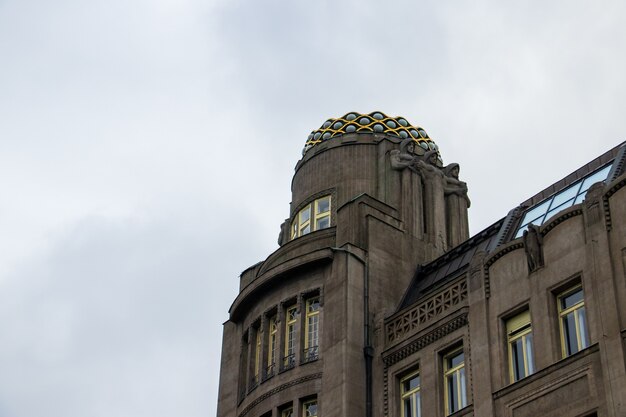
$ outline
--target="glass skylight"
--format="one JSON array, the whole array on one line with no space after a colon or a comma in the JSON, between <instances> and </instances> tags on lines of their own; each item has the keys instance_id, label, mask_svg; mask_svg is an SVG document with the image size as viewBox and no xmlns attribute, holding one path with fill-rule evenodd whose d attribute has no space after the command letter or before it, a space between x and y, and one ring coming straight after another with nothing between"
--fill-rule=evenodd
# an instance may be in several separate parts
<instances>
[{"instance_id":1,"label":"glass skylight","mask_svg":"<svg viewBox=\"0 0 626 417\"><path fill-rule=\"evenodd\" d=\"M515 236L517 238L523 235L523 233L531 223L538 226L543 224L546 220L562 210L571 206L582 202L588 190L592 184L606 179L611 169L612 163L609 164L579 180L573 184L539 203L534 206L527 209L520 226Z\"/></svg>"}]
</instances>

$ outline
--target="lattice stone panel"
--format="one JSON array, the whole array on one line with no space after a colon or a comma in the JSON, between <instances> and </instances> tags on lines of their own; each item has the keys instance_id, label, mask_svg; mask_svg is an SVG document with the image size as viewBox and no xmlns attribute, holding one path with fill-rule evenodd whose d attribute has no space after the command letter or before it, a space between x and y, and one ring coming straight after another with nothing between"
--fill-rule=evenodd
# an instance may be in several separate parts
<instances>
[{"instance_id":1,"label":"lattice stone panel","mask_svg":"<svg viewBox=\"0 0 626 417\"><path fill-rule=\"evenodd\" d=\"M467 287L466 280L462 280L454 285L424 301L387 324L386 329L386 339L388 344L403 338L407 335L414 332L422 325L438 317L451 308L459 304L467 298Z\"/></svg>"}]
</instances>

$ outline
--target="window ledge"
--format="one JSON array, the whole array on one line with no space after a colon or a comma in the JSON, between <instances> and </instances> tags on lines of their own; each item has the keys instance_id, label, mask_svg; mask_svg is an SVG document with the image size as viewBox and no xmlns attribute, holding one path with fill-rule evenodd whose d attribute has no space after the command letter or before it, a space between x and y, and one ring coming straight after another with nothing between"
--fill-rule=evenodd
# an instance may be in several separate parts
<instances>
[{"instance_id":1,"label":"window ledge","mask_svg":"<svg viewBox=\"0 0 626 417\"><path fill-rule=\"evenodd\" d=\"M598 343L594 343L587 348L565 358L563 358L545 368L542 369L528 376L510 384L494 392L493 397L494 400L502 397L526 385L530 384L551 374L560 369L568 366L587 356L589 356L599 351L599 347Z\"/></svg>"}]
</instances>

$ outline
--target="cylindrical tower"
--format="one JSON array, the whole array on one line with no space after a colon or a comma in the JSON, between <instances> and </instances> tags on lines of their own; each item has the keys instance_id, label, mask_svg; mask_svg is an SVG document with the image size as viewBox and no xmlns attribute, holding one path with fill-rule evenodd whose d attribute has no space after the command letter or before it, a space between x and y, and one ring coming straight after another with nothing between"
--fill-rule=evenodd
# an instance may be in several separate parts
<instances>
[{"instance_id":1,"label":"cylindrical tower","mask_svg":"<svg viewBox=\"0 0 626 417\"><path fill-rule=\"evenodd\" d=\"M279 240L280 248L263 261L244 271L241 276L240 291L231 308L229 320L225 323L218 409L219 417L270 416L373 416L381 414L382 400L372 393L382 391L382 364L379 359L383 340L377 329L398 304L418 265L433 259L467 238L467 187L458 178L458 164L444 166L437 146L422 128L412 125L403 117L389 117L381 112L366 114L352 112L336 119L329 119L309 136L293 177L290 216L282 225Z\"/></svg>"}]
</instances>

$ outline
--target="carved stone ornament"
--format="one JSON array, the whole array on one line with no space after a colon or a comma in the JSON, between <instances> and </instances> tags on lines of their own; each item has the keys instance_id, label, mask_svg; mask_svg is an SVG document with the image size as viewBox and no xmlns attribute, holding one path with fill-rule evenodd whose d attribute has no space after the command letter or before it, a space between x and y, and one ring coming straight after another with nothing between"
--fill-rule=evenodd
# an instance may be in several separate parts
<instances>
[{"instance_id":1,"label":"carved stone ornament","mask_svg":"<svg viewBox=\"0 0 626 417\"><path fill-rule=\"evenodd\" d=\"M543 238L537 225L530 224L527 230L523 234L523 239L525 251L527 258L529 273L533 272L537 269L544 266L543 251Z\"/></svg>"},{"instance_id":2,"label":"carved stone ornament","mask_svg":"<svg viewBox=\"0 0 626 417\"><path fill-rule=\"evenodd\" d=\"M392 168L396 170L403 170L407 168L416 171L415 165L417 161L417 157L414 152L415 147L415 143L412 138L407 138L402 141L400 145L400 150L395 149L390 152L390 159Z\"/></svg>"},{"instance_id":3,"label":"carved stone ornament","mask_svg":"<svg viewBox=\"0 0 626 417\"><path fill-rule=\"evenodd\" d=\"M586 224L589 226L598 222L602 218L601 211L601 204L600 204L604 190L604 183L598 182L592 185L588 190L585 196L584 204L586 211Z\"/></svg>"},{"instance_id":4,"label":"carved stone ornament","mask_svg":"<svg viewBox=\"0 0 626 417\"><path fill-rule=\"evenodd\" d=\"M470 261L468 270L469 280L469 287L470 291L474 291L480 288L483 280L483 274L484 262L486 255L486 251L477 251L474 255Z\"/></svg>"}]
</instances>

